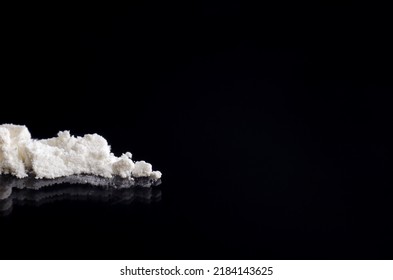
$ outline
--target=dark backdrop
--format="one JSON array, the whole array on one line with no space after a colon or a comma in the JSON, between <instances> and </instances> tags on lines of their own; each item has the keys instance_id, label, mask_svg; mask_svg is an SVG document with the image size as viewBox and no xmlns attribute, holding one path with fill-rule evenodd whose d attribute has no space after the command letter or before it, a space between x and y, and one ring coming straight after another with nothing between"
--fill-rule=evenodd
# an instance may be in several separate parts
<instances>
[{"instance_id":1,"label":"dark backdrop","mask_svg":"<svg viewBox=\"0 0 393 280\"><path fill-rule=\"evenodd\" d=\"M146 160L163 173L162 201L150 204L134 203L128 207L90 201L63 201L35 207L26 205L14 208L12 214L0 219L1 258L197 259L226 258L287 259L391 259L393 250L391 158L386 149L391 145L392 63L388 9L331 2L253 6L227 1L220 3L183 1L179 3L112 5L29 5L10 9L3 36L4 69L1 98L0 123L27 124L34 138L52 137L60 130L68 130L77 135L96 132L106 137L116 155L129 150L136 160Z\"/></svg>"}]
</instances>

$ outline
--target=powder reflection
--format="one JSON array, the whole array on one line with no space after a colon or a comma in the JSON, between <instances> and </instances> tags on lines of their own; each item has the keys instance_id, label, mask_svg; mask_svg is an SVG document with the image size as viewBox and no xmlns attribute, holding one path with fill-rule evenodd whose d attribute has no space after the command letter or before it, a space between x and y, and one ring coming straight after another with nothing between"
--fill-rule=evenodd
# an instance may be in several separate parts
<instances>
[{"instance_id":1,"label":"powder reflection","mask_svg":"<svg viewBox=\"0 0 393 280\"><path fill-rule=\"evenodd\" d=\"M138 178L133 181L116 177L112 178L105 178L89 175L78 175L65 177L54 179L45 179L39 180L29 177L21 179L6 175L0 176L0 215L2 216L10 214L14 206L21 205L28 205L39 206L48 203L65 200L76 201L82 201L87 200L92 201L96 201L113 204L129 204L135 201L146 203L157 202L161 200L161 190L156 188L151 187L161 185L161 180L155 181L148 178Z\"/></svg>"}]
</instances>

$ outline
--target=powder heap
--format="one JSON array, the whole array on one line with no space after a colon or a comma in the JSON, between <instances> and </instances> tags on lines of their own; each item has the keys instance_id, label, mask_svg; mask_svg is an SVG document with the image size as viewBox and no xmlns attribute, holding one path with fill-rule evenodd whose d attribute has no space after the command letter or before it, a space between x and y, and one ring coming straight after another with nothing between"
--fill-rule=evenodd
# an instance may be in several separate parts
<instances>
[{"instance_id":1,"label":"powder heap","mask_svg":"<svg viewBox=\"0 0 393 280\"><path fill-rule=\"evenodd\" d=\"M152 171L152 165L143 161L133 162L131 152L124 153L121 157L117 157L110 151L110 147L105 138L97 134L87 134L82 137L75 137L71 135L69 131L65 131L59 132L57 137L39 140L32 139L29 131L26 126L15 125L11 124L0 125L0 174L10 174L20 178L26 177L31 173L38 179L46 178L51 179L66 176L84 174L90 174L110 178L113 176L118 176L132 180L133 177L148 177L155 180L161 179L161 172L157 171Z\"/></svg>"}]
</instances>

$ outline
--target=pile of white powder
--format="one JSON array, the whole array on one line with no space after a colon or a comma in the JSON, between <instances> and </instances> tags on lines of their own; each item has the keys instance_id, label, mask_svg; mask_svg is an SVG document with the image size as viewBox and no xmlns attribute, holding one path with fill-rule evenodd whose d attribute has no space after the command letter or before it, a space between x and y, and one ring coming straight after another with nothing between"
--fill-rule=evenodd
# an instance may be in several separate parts
<instances>
[{"instance_id":1,"label":"pile of white powder","mask_svg":"<svg viewBox=\"0 0 393 280\"><path fill-rule=\"evenodd\" d=\"M97 134L87 134L82 137L77 137L71 136L69 131L58 132L58 137L40 140L32 139L29 131L26 126L15 125L11 124L0 125L0 174L11 174L19 178L27 177L31 172L38 179L46 178L51 179L65 176L83 174L90 174L110 178L113 176L118 176L132 180L132 177L148 177L155 180L161 178L161 172L157 171L152 171L152 165L143 161L132 162L132 154L128 152L117 158L110 150L110 147L105 138Z\"/></svg>"}]
</instances>

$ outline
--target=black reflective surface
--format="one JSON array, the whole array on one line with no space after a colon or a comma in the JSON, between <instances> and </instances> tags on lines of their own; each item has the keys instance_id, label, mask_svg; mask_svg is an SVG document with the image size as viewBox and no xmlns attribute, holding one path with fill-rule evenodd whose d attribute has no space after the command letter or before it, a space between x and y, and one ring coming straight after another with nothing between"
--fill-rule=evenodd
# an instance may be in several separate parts
<instances>
[{"instance_id":1,"label":"black reflective surface","mask_svg":"<svg viewBox=\"0 0 393 280\"><path fill-rule=\"evenodd\" d=\"M116 155L129 150L135 160L145 160L163 173L160 200L149 203L136 199L130 204L112 203L84 195L82 200L69 198L37 205L12 199L12 212L0 218L1 258L201 259L393 259L391 143L392 107L392 46L388 31L389 10L358 4L315 3L311 5L270 3L261 8L231 1L220 3L183 1L175 4L165 2L155 5L145 3L49 8L50 12L40 7L19 7L5 38L4 65L6 71L3 87L10 90L1 95L0 123L26 124L35 138L53 137L59 130L71 130L72 134L98 133L107 139Z\"/></svg>"},{"instance_id":2,"label":"black reflective surface","mask_svg":"<svg viewBox=\"0 0 393 280\"><path fill-rule=\"evenodd\" d=\"M110 179L87 175L71 176L48 180L38 180L31 177L20 179L8 175L2 175L0 178L0 216L10 215L14 207L25 206L37 207L59 201L101 201L110 205L119 204L129 204L135 201L148 203L161 201L161 189L152 188L161 184L161 180L155 181L148 178L140 178L131 181L127 179L117 178L115 177Z\"/></svg>"}]
</instances>

